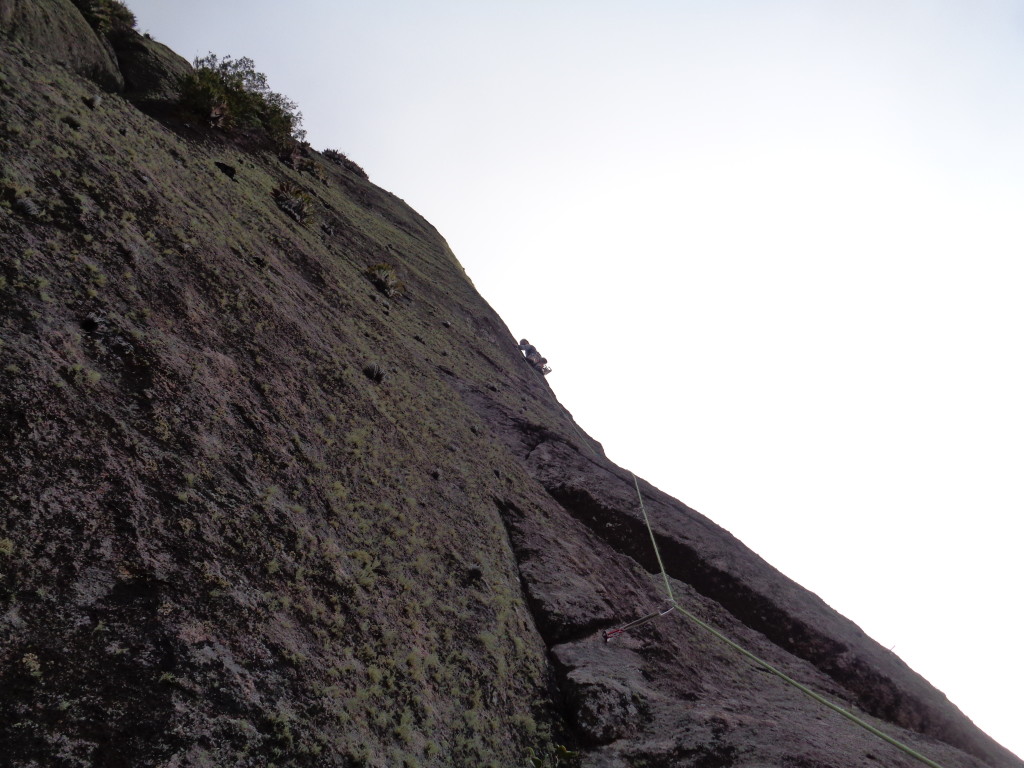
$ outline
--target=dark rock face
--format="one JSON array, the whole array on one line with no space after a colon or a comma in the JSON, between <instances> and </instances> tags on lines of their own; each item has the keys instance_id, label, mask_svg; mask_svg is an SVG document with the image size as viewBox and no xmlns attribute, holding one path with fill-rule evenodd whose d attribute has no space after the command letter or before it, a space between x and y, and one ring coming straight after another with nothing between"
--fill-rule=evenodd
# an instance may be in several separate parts
<instances>
[{"instance_id":1,"label":"dark rock face","mask_svg":"<svg viewBox=\"0 0 1024 768\"><path fill-rule=\"evenodd\" d=\"M81 14L69 0L0 0L0 36L46 54L52 60L66 65L74 71L93 80L110 92L123 90L124 80L109 49L94 32Z\"/></svg>"},{"instance_id":2,"label":"dark rock face","mask_svg":"<svg viewBox=\"0 0 1024 768\"><path fill-rule=\"evenodd\" d=\"M609 661L599 665L587 664L585 657L592 657L592 649L585 645L563 644L555 648L555 659L560 672L561 685L572 722L583 743L589 746L604 745L636 734L651 721L648 699L649 691L642 678L636 671L626 680L616 680L608 674Z\"/></svg>"},{"instance_id":3,"label":"dark rock face","mask_svg":"<svg viewBox=\"0 0 1024 768\"><path fill-rule=\"evenodd\" d=\"M172 103L179 97L179 80L193 70L191 64L162 44L132 31L121 35L114 43L118 65L124 79L125 96L141 106L161 107Z\"/></svg>"},{"instance_id":4,"label":"dark rock face","mask_svg":"<svg viewBox=\"0 0 1024 768\"><path fill-rule=\"evenodd\" d=\"M554 630L543 606L559 594L559 586L587 578L615 586L605 592L622 622L655 610L665 595L655 579L624 581L621 574L631 566L653 574L659 571L638 504L633 478L573 437L523 441L538 430L522 423L516 436L513 416L496 417L504 425L507 444L520 452L532 473L561 508L562 522L548 516L543 530L509 537L531 568L522 570L539 628L552 648L557 674L580 740L591 746L592 765L743 765L744 757L788 762L803 754L809 764L867 764L879 757L879 741L743 658L703 630L673 613L602 646L583 631L569 639ZM939 692L816 597L784 577L711 521L640 481L643 497L676 598L689 610L725 632L761 658L918 751L947 766L965 758L948 747L953 745L991 765L1017 765L1019 761L978 731ZM595 538L588 541L589 561L553 557L552 541L580 540L579 523ZM913 760L885 746L885 761ZM824 728L836 740L830 749L817 734ZM549 553L542 565L532 553L538 550ZM617 694L631 691L631 700Z\"/></svg>"},{"instance_id":5,"label":"dark rock face","mask_svg":"<svg viewBox=\"0 0 1024 768\"><path fill-rule=\"evenodd\" d=\"M631 474L613 464L560 406L545 379L524 360L511 333L471 286L441 236L414 211L349 168L309 154L313 169L299 170L271 155L248 154L211 136L173 131L120 98L93 99L97 88L29 49L0 49L0 342L0 763L13 766L276 766L518 765L563 743L593 767L911 766L913 760L807 697L675 612L604 643L601 630L647 614L665 601ZM785 578L712 521L639 481L677 601L769 663L948 768L1021 768L1022 763L983 734L935 689L812 594ZM120 53L128 88L142 100L168 98L175 59L138 39L135 59ZM278 208L273 192L286 184L309 196L309 220L297 221ZM386 297L367 274L386 264L403 289Z\"/></svg>"}]
</instances>

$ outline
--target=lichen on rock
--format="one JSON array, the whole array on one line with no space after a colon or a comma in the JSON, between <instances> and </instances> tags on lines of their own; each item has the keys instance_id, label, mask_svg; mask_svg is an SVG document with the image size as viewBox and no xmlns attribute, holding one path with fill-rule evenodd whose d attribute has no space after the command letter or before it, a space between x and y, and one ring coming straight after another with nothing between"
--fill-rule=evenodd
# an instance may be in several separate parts
<instances>
[{"instance_id":1,"label":"lichen on rock","mask_svg":"<svg viewBox=\"0 0 1024 768\"><path fill-rule=\"evenodd\" d=\"M43 53L54 62L66 65L76 72L94 81L108 91L121 91L124 86L124 79L111 52L70 0L3 0L0 4L0 35L31 50Z\"/></svg>"}]
</instances>

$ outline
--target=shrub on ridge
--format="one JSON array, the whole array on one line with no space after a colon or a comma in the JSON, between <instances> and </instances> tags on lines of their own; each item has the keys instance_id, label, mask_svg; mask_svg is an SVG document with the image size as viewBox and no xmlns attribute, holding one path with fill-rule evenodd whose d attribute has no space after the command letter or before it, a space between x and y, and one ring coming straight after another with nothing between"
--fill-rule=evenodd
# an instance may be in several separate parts
<instances>
[{"instance_id":1,"label":"shrub on ridge","mask_svg":"<svg viewBox=\"0 0 1024 768\"><path fill-rule=\"evenodd\" d=\"M298 112L296 103L268 88L266 75L255 70L253 60L247 57L237 59L227 56L222 59L211 53L195 59L193 72L181 79L181 104L184 109L207 121L210 126L258 145L282 146L304 139L305 133L301 128L302 114Z\"/></svg>"}]
</instances>

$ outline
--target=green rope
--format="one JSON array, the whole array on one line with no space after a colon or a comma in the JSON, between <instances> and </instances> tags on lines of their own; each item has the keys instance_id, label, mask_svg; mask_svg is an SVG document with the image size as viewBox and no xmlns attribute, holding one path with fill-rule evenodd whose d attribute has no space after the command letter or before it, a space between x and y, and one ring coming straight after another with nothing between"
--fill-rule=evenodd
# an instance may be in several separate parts
<instances>
[{"instance_id":1,"label":"green rope","mask_svg":"<svg viewBox=\"0 0 1024 768\"><path fill-rule=\"evenodd\" d=\"M737 651L814 700L837 713L913 758L932 768L944 768L940 764L930 759L871 725L847 710L835 704L782 672L729 638L724 634L680 606L675 600L651 524L646 511L636 475L631 472L644 521L648 531L665 586L669 601L675 610ZM597 456L597 452L576 426L574 421L566 410L570 424L585 445Z\"/></svg>"},{"instance_id":2,"label":"green rope","mask_svg":"<svg viewBox=\"0 0 1024 768\"><path fill-rule=\"evenodd\" d=\"M721 632L683 608L674 600L669 582L650 522L645 509L635 474L632 474L636 488L644 521L647 527L669 598L675 610L734 649L806 695L919 761L933 768L944 768L942 766L871 725L847 710L837 705L795 680L732 640Z\"/></svg>"},{"instance_id":3,"label":"green rope","mask_svg":"<svg viewBox=\"0 0 1024 768\"><path fill-rule=\"evenodd\" d=\"M565 414L568 418L568 422L580 439L580 440L595 456L599 457L600 455L590 443L589 441L582 433L576 425L574 419L565 407L559 404Z\"/></svg>"},{"instance_id":4,"label":"green rope","mask_svg":"<svg viewBox=\"0 0 1024 768\"><path fill-rule=\"evenodd\" d=\"M664 582L669 602L678 609L679 608L674 598L670 584L651 525L649 521L635 474L631 472L633 478L645 524L646 524L650 537L651 541Z\"/></svg>"}]
</instances>

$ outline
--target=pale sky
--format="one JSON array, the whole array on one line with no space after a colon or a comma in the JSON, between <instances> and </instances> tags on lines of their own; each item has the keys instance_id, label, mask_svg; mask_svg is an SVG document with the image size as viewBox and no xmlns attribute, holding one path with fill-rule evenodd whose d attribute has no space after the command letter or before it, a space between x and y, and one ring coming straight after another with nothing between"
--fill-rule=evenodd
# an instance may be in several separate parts
<instances>
[{"instance_id":1,"label":"pale sky","mask_svg":"<svg viewBox=\"0 0 1024 768\"><path fill-rule=\"evenodd\" d=\"M402 0L277 0L127 0L143 29L187 58L208 53L251 57L275 89L299 103L312 146L346 151L380 185L407 201L439 228L479 290L518 337L528 337L552 363L551 385L561 401L614 460L705 514L897 653L1002 744L1024 756L1024 666L1013 658L1023 635L1020 545L1024 507L1024 365L1020 341L1024 313L1024 4L1016 0L660 0Z\"/></svg>"}]
</instances>

